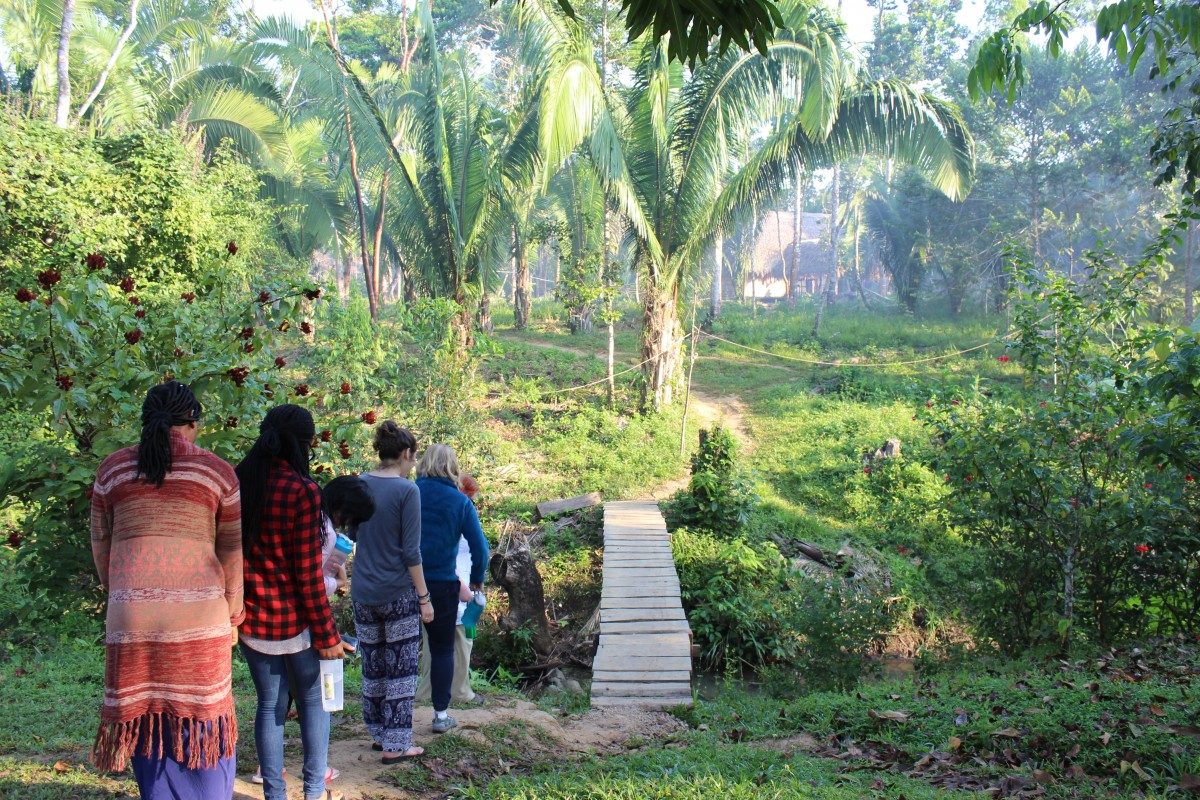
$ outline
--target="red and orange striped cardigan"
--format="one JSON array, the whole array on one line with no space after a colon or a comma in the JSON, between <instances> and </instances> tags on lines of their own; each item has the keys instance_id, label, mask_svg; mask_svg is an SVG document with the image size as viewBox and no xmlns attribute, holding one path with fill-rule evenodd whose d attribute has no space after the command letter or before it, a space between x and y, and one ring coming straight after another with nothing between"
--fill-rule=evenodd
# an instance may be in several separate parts
<instances>
[{"instance_id":1,"label":"red and orange striped cardigan","mask_svg":"<svg viewBox=\"0 0 1200 800\"><path fill-rule=\"evenodd\" d=\"M137 749L142 755L166 754L189 768L206 768L233 754L237 736L231 677L231 628L243 620L243 575L239 484L233 468L222 459L172 433L172 468L159 488L136 475L137 447L126 448L111 455L100 466L92 493L91 542L96 567L107 592L105 692L92 759L99 769L122 771ZM185 754L184 733L191 740Z\"/></svg>"}]
</instances>

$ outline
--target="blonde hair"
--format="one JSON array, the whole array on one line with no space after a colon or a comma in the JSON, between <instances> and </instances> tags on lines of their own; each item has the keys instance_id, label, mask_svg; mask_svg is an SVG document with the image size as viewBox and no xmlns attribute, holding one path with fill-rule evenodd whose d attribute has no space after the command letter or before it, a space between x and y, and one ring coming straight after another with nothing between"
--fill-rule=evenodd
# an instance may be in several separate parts
<instances>
[{"instance_id":1,"label":"blonde hair","mask_svg":"<svg viewBox=\"0 0 1200 800\"><path fill-rule=\"evenodd\" d=\"M432 444L424 451L416 468L417 477L437 477L449 479L454 482L456 486L461 486L460 466L456 454L452 448L444 444Z\"/></svg>"}]
</instances>

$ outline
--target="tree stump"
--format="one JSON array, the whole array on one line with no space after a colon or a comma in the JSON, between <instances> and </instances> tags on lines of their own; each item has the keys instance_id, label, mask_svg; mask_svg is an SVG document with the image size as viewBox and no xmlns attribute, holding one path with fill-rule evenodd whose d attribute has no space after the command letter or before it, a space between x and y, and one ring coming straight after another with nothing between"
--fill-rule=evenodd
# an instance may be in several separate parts
<instances>
[{"instance_id":1,"label":"tree stump","mask_svg":"<svg viewBox=\"0 0 1200 800\"><path fill-rule=\"evenodd\" d=\"M509 611L498 621L502 631L509 633L527 625L533 625L532 647L539 658L546 658L551 654L553 643L546 613L544 588L536 563L525 538L510 537L493 554L490 560L489 568L493 581L505 590L509 599Z\"/></svg>"}]
</instances>

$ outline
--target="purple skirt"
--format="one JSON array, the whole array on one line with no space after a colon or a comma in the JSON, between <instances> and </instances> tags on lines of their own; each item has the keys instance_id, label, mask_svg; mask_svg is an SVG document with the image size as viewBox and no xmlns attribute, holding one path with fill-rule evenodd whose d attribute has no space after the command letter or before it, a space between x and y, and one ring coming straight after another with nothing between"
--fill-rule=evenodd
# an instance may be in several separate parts
<instances>
[{"instance_id":1,"label":"purple skirt","mask_svg":"<svg viewBox=\"0 0 1200 800\"><path fill-rule=\"evenodd\" d=\"M232 797L236 766L236 756L220 759L215 766L202 769L189 769L163 752L152 752L151 756L134 755L131 760L132 767L142 800L228 800ZM183 733L184 741L184 755L186 760L191 744L186 728ZM163 741L169 741L169 730L164 730ZM164 723L165 729L170 723Z\"/></svg>"}]
</instances>

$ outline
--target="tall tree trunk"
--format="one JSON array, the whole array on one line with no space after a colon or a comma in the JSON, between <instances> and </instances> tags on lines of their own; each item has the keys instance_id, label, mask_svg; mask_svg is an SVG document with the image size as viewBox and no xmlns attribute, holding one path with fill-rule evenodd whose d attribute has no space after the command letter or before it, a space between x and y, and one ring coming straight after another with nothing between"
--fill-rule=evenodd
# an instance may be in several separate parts
<instances>
[{"instance_id":1,"label":"tall tree trunk","mask_svg":"<svg viewBox=\"0 0 1200 800\"><path fill-rule=\"evenodd\" d=\"M840 235L838 222L840 198L840 167L836 164L833 169L831 191L831 207L829 223L830 245L830 263L814 322L813 333L814 338L818 337L826 308L836 290L838 279L838 246Z\"/></svg>"},{"instance_id":2,"label":"tall tree trunk","mask_svg":"<svg viewBox=\"0 0 1200 800\"><path fill-rule=\"evenodd\" d=\"M347 138L347 147L352 184L354 189L359 231L361 263L365 281L370 315L373 320L378 318L378 301L377 288L373 280L370 252L368 246L367 224L364 195L358 167L358 155L350 112L348 87L343 83L342 89L343 101L343 123ZM348 77L345 73L345 67L339 46L336 32L328 10L327 0L319 0L320 7L329 44L336 57L344 79Z\"/></svg>"},{"instance_id":3,"label":"tall tree trunk","mask_svg":"<svg viewBox=\"0 0 1200 800\"><path fill-rule=\"evenodd\" d=\"M526 243L522 239L521 230L514 224L515 275L514 284L514 325L516 329L523 330L528 326L530 314L531 290L531 280Z\"/></svg>"},{"instance_id":4,"label":"tall tree trunk","mask_svg":"<svg viewBox=\"0 0 1200 800\"><path fill-rule=\"evenodd\" d=\"M494 323L491 312L491 294L486 292L481 296L479 307L477 311L477 322L479 330L490 335L494 330Z\"/></svg>"},{"instance_id":5,"label":"tall tree trunk","mask_svg":"<svg viewBox=\"0 0 1200 800\"><path fill-rule=\"evenodd\" d=\"M802 176L797 175L794 201L793 230L793 249L790 263L791 279L788 285L789 292L788 297L789 305L795 306L799 289L797 285L799 278L799 255L803 236L805 184Z\"/></svg>"},{"instance_id":6,"label":"tall tree trunk","mask_svg":"<svg viewBox=\"0 0 1200 800\"><path fill-rule=\"evenodd\" d=\"M643 399L643 407L658 410L670 405L673 399L673 391L680 363L682 342L680 324L677 311L677 288L660 287L652 270L648 270L644 293L644 307L642 358L645 362L644 371L646 377Z\"/></svg>"},{"instance_id":7,"label":"tall tree trunk","mask_svg":"<svg viewBox=\"0 0 1200 800\"><path fill-rule=\"evenodd\" d=\"M390 171L385 170L382 180L374 228L372 260L371 265L371 282L376 288L376 302L378 307L380 302L381 272L380 266L382 253L382 241L386 215L386 201L390 177Z\"/></svg>"},{"instance_id":8,"label":"tall tree trunk","mask_svg":"<svg viewBox=\"0 0 1200 800\"><path fill-rule=\"evenodd\" d=\"M57 54L57 100L55 118L55 124L61 128L66 128L69 124L71 91L69 73L69 60L70 40L76 3L75 0L64 0Z\"/></svg>"},{"instance_id":9,"label":"tall tree trunk","mask_svg":"<svg viewBox=\"0 0 1200 800\"><path fill-rule=\"evenodd\" d=\"M1185 236L1185 262L1183 271L1185 295L1185 324L1190 326L1194 319L1194 300L1193 296L1194 284L1193 264L1194 256L1194 233L1192 224L1189 220Z\"/></svg>"},{"instance_id":10,"label":"tall tree trunk","mask_svg":"<svg viewBox=\"0 0 1200 800\"><path fill-rule=\"evenodd\" d=\"M714 263L709 311L710 319L714 320L720 316L722 308L723 292L724 252L724 235L719 229L715 237L713 257Z\"/></svg>"},{"instance_id":11,"label":"tall tree trunk","mask_svg":"<svg viewBox=\"0 0 1200 800\"><path fill-rule=\"evenodd\" d=\"M871 311L871 306L865 290L861 262L861 213L856 214L854 237L853 280L861 301L866 310ZM861 203L857 208L861 209Z\"/></svg>"},{"instance_id":12,"label":"tall tree trunk","mask_svg":"<svg viewBox=\"0 0 1200 800\"><path fill-rule=\"evenodd\" d=\"M141 0L131 0L129 10L129 20L127 26L122 32L114 49L100 75L93 89L77 112L77 118L82 119L102 91L110 74L138 23L138 7Z\"/></svg>"}]
</instances>

